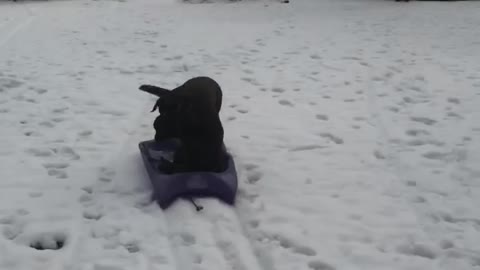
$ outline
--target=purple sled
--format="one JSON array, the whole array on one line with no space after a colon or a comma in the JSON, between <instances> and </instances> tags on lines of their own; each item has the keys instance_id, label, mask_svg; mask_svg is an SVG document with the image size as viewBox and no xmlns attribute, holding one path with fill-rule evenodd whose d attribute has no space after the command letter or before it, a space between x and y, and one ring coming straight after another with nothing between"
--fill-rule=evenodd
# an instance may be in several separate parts
<instances>
[{"instance_id":1,"label":"purple sled","mask_svg":"<svg viewBox=\"0 0 480 270\"><path fill-rule=\"evenodd\" d=\"M178 146L178 142L174 140L168 140L161 142L156 142L154 139L149 141L144 141L139 143L139 147L143 161L153 187L153 199L156 200L162 209L166 209L179 197L215 197L230 205L234 205L235 201L238 184L237 175L233 157L227 151L228 166L226 170L220 173L210 172L191 172L185 173L167 174L159 170L160 160L162 156L168 159L168 155L173 155L173 153Z\"/></svg>"}]
</instances>

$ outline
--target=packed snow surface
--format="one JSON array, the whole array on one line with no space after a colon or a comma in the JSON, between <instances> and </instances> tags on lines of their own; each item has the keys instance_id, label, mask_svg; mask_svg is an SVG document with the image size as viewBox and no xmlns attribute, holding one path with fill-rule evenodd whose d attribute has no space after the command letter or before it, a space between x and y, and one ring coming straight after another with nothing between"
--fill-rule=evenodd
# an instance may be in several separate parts
<instances>
[{"instance_id":1,"label":"packed snow surface","mask_svg":"<svg viewBox=\"0 0 480 270\"><path fill-rule=\"evenodd\" d=\"M374 0L293 0L288 5L273 1L244 1L231 3L185 4L175 0L145 0L101 1L80 0L0 2L0 270L10 270L346 270L480 270L480 3L475 1L455 2L399 2ZM211 76L223 87L224 99L221 115L225 131L225 142L236 161L240 186L235 208L214 199L197 200L205 209L198 213L187 200L179 200L164 212L150 199L151 187L138 150L138 142L152 139L155 114L150 112L156 98L138 90L139 85L146 83L172 88L195 76Z\"/></svg>"}]
</instances>

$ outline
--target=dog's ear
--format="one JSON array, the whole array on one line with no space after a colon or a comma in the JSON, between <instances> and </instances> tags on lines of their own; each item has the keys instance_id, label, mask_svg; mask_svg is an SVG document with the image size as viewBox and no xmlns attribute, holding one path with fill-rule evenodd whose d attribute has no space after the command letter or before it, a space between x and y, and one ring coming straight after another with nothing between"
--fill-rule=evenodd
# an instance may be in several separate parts
<instances>
[{"instance_id":1,"label":"dog's ear","mask_svg":"<svg viewBox=\"0 0 480 270\"><path fill-rule=\"evenodd\" d=\"M154 105L154 106L150 112L154 112L155 110L161 106L161 99L159 98ZM160 112L160 109L159 110Z\"/></svg>"},{"instance_id":2,"label":"dog's ear","mask_svg":"<svg viewBox=\"0 0 480 270\"><path fill-rule=\"evenodd\" d=\"M160 113L171 112L171 113L175 113L179 111L180 104L179 99L179 97L175 95L171 92L169 92L170 94L164 96L158 99L157 100L151 112L153 112L157 109L158 109Z\"/></svg>"},{"instance_id":3,"label":"dog's ear","mask_svg":"<svg viewBox=\"0 0 480 270\"><path fill-rule=\"evenodd\" d=\"M138 88L141 90L154 95L161 97L171 92L170 90L166 89L151 85L142 85Z\"/></svg>"}]
</instances>

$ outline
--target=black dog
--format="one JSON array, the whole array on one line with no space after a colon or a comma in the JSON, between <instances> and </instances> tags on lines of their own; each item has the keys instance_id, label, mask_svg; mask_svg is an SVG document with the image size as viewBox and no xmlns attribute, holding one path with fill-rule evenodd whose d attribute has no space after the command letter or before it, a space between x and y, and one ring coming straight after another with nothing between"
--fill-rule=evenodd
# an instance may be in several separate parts
<instances>
[{"instance_id":1,"label":"black dog","mask_svg":"<svg viewBox=\"0 0 480 270\"><path fill-rule=\"evenodd\" d=\"M196 77L187 81L180 86L170 91L166 89L150 85L142 85L140 89L159 97L152 111L159 110L160 114L156 119L154 123L154 127L156 131L155 140L160 141L172 138L178 138L181 142L181 146L175 154L173 163L167 164L163 169L169 173L193 171L207 171L220 172L226 169L226 157L223 143L224 131L220 120L219 113L222 103L222 91L218 83L208 77Z\"/></svg>"},{"instance_id":2,"label":"black dog","mask_svg":"<svg viewBox=\"0 0 480 270\"><path fill-rule=\"evenodd\" d=\"M150 85L141 85L139 89L159 97L151 112L153 112L158 109L160 114L155 120L153 125L156 132L155 137L156 142L172 138L179 138L179 127L177 126L178 120L178 114L182 102L187 100L189 96L203 103L208 102L204 106L208 107L215 106L217 114L220 112L223 97L221 88L214 80L208 77L197 77L189 80L182 85L172 90ZM192 91L197 91L197 93L188 93Z\"/></svg>"}]
</instances>

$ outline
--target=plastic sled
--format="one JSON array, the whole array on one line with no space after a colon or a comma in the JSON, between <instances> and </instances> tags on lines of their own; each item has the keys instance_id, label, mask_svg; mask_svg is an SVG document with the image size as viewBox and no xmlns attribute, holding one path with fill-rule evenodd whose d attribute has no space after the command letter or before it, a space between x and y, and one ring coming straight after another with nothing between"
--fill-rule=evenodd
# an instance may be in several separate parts
<instances>
[{"instance_id":1,"label":"plastic sled","mask_svg":"<svg viewBox=\"0 0 480 270\"><path fill-rule=\"evenodd\" d=\"M194 197L215 197L230 205L234 205L238 183L236 170L233 157L227 152L228 166L225 171L220 173L210 172L194 172L167 174L158 169L162 157L168 160L172 160L175 149L179 146L178 142L174 140L170 140L162 142L157 142L154 140L139 142L139 146L143 161L153 187L153 199L156 200L162 209L166 209L179 197L186 197L191 199Z\"/></svg>"}]
</instances>

